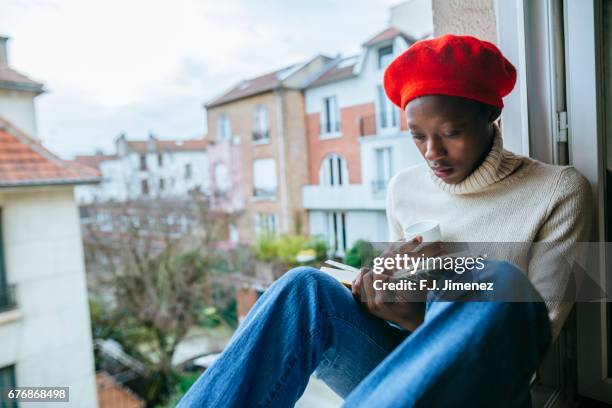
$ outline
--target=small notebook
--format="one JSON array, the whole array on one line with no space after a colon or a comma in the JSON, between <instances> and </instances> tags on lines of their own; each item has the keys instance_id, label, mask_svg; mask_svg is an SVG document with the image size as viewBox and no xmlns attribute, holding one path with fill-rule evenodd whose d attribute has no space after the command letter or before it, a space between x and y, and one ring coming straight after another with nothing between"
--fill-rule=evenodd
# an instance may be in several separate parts
<instances>
[{"instance_id":1,"label":"small notebook","mask_svg":"<svg viewBox=\"0 0 612 408\"><path fill-rule=\"evenodd\" d=\"M336 261L328 260L324 262L331 266L323 266L319 269L333 277L345 286L350 289L352 288L352 282L359 272L359 269Z\"/></svg>"}]
</instances>

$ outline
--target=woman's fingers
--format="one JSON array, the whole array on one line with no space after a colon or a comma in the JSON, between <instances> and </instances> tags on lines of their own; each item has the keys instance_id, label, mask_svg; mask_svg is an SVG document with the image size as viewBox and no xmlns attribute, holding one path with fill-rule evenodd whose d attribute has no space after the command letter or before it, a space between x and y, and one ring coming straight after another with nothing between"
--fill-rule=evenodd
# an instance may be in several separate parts
<instances>
[{"instance_id":1,"label":"woman's fingers","mask_svg":"<svg viewBox=\"0 0 612 408\"><path fill-rule=\"evenodd\" d=\"M359 296L361 291L363 275L370 269L365 267L364 267L362 268L361 268L359 272L353 280L351 285L352 287L352 292L353 296Z\"/></svg>"}]
</instances>

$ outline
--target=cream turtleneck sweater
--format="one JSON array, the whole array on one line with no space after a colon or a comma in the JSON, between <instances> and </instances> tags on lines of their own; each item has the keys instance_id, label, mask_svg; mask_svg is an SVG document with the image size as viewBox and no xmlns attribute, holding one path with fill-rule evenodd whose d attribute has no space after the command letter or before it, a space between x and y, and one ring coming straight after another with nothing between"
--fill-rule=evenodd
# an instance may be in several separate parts
<instances>
[{"instance_id":1,"label":"cream turtleneck sweater","mask_svg":"<svg viewBox=\"0 0 612 408\"><path fill-rule=\"evenodd\" d=\"M403 228L415 222L426 219L437 219L440 223L442 241L450 242L525 243L525 250L513 250L505 254L503 259L511 262L525 272L544 299L548 308L554 338L558 335L572 305L570 301L561 302L569 272L558 272L564 269L553 266L563 258L583 264L582 253L577 243L588 241L591 218L591 189L587 179L571 166L549 165L527 157L517 155L504 149L499 129L496 124L493 147L483 162L469 177L457 184L448 184L436 176L426 163L405 169L393 177L389 183L387 194L387 214L391 242L403 238ZM528 248L531 243L536 243L529 253Z\"/></svg>"}]
</instances>

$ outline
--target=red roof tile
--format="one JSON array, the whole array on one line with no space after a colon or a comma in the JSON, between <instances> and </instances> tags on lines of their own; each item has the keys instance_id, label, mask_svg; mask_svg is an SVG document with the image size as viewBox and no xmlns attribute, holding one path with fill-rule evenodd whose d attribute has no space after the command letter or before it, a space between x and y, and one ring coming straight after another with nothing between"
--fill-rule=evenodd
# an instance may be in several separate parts
<instances>
[{"instance_id":1,"label":"red roof tile","mask_svg":"<svg viewBox=\"0 0 612 408\"><path fill-rule=\"evenodd\" d=\"M91 168L98 169L101 163L105 161L110 160L116 159L117 155L110 155L99 154L95 155L77 155L73 161L77 163Z\"/></svg>"},{"instance_id":2,"label":"red roof tile","mask_svg":"<svg viewBox=\"0 0 612 408\"><path fill-rule=\"evenodd\" d=\"M43 93L43 87L42 83L37 82L11 68L7 64L0 63L0 88L16 89L29 91L37 93Z\"/></svg>"},{"instance_id":3,"label":"red roof tile","mask_svg":"<svg viewBox=\"0 0 612 408\"><path fill-rule=\"evenodd\" d=\"M41 185L74 184L94 183L99 181L100 176L97 171L77 163L62 160L44 148L40 142L32 138L17 128L5 119L0 117L0 187L12 187Z\"/></svg>"},{"instance_id":4,"label":"red roof tile","mask_svg":"<svg viewBox=\"0 0 612 408\"><path fill-rule=\"evenodd\" d=\"M374 36L367 41L362 45L365 47L369 47L375 45L384 41L390 40L398 36L402 37L410 44L415 43L416 39L409 35L398 29L393 27L389 27Z\"/></svg>"}]
</instances>

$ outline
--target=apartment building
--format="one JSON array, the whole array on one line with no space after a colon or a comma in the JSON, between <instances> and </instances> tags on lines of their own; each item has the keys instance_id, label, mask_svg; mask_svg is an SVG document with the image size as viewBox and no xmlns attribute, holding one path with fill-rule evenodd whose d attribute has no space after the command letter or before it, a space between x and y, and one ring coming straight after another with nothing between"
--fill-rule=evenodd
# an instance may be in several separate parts
<instances>
[{"instance_id":1,"label":"apartment building","mask_svg":"<svg viewBox=\"0 0 612 408\"><path fill-rule=\"evenodd\" d=\"M308 184L303 189L303 204L308 213L310 233L324 236L335 253L341 254L357 240L385 241L388 235L385 211L386 183L398 170L418 163L420 158L407 133L404 115L386 99L382 83L383 71L390 62L416 40L396 27L389 27L363 43L362 52L358 55L336 59L329 63L323 73L304 90L307 129L308 157Z\"/></svg>"},{"instance_id":2,"label":"apartment building","mask_svg":"<svg viewBox=\"0 0 612 408\"><path fill-rule=\"evenodd\" d=\"M176 198L185 197L191 192L199 192L203 194L210 194L210 179L206 141L202 138L182 141L170 140L160 140L152 134L145 140L128 140L124 133L115 140L115 153L111 154L80 155L75 157L75 162L98 169L102 176L102 182L98 185L77 186L75 191L79 204L87 204L114 201L119 202L147 197Z\"/></svg>"},{"instance_id":3,"label":"apartment building","mask_svg":"<svg viewBox=\"0 0 612 408\"><path fill-rule=\"evenodd\" d=\"M74 197L74 186L100 181L97 172L74 163L63 161L45 149L35 135L28 134L23 130L36 131L34 97L42 92L42 85L13 70L8 64L5 37L0 42L0 345L0 387L23 386L69 386L70 402L64 406L97 407L90 322L78 212ZM17 403L5 403L1 406L16 407Z\"/></svg>"},{"instance_id":4,"label":"apartment building","mask_svg":"<svg viewBox=\"0 0 612 408\"><path fill-rule=\"evenodd\" d=\"M229 90L206 104L208 127L208 136L212 152L210 162L212 178L211 182L213 207L242 213L233 229L235 239L243 243L251 243L261 233L302 233L308 230L307 220L302 204L301 188L307 180L306 138L303 89L331 59L320 55L307 61L295 64L257 77L242 81Z\"/></svg>"}]
</instances>

